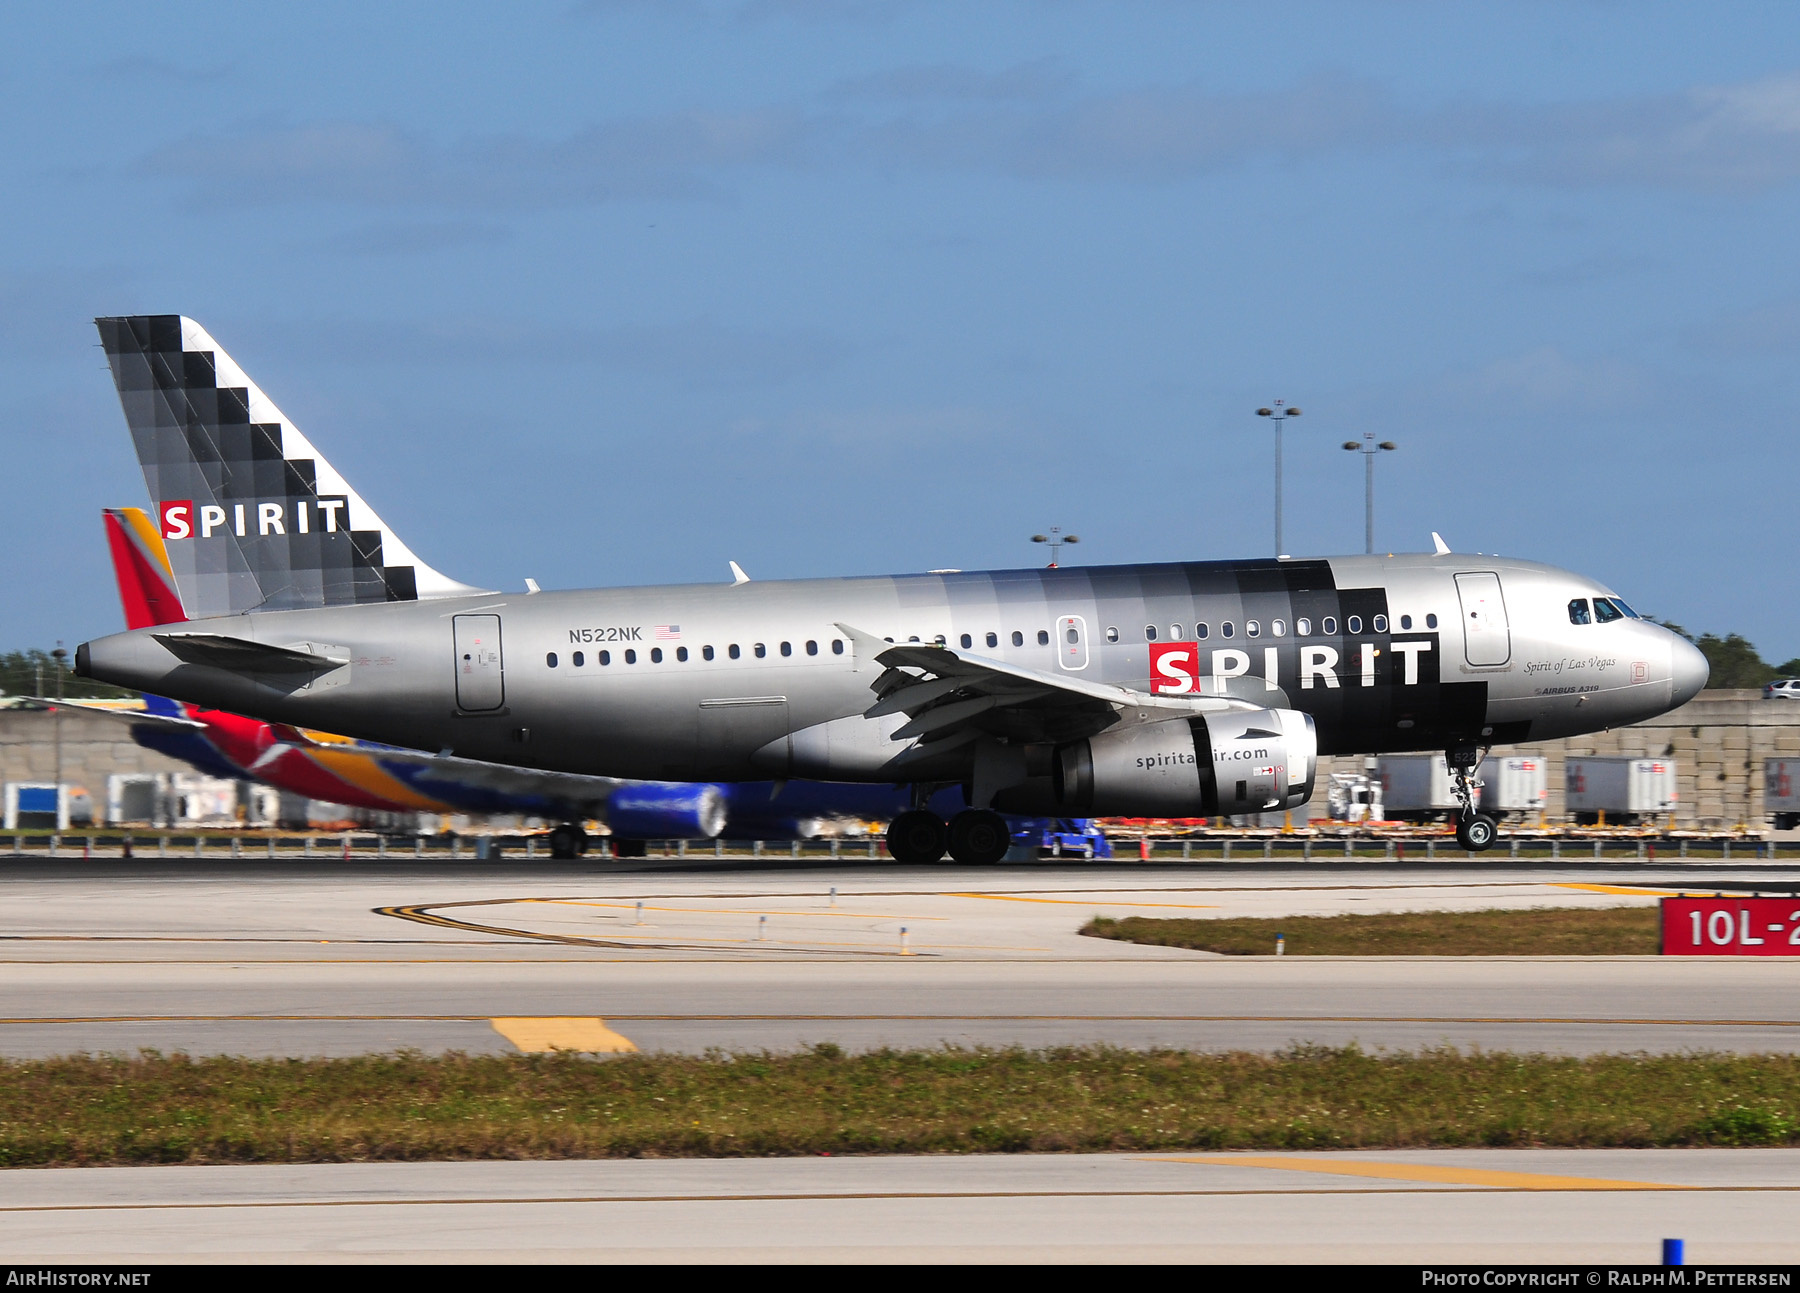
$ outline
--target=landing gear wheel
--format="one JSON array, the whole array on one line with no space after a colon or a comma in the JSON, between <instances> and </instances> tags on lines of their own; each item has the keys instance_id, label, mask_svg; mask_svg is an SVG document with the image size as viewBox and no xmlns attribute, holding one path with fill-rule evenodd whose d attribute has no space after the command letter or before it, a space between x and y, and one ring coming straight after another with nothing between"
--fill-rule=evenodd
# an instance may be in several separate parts
<instances>
[{"instance_id":1,"label":"landing gear wheel","mask_svg":"<svg viewBox=\"0 0 1800 1293\"><path fill-rule=\"evenodd\" d=\"M1002 816L992 811L971 809L957 813L950 821L948 831L948 846L950 854L957 862L967 865L992 865L1003 859L1012 844L1010 829Z\"/></svg>"},{"instance_id":2,"label":"landing gear wheel","mask_svg":"<svg viewBox=\"0 0 1800 1293\"><path fill-rule=\"evenodd\" d=\"M947 829L945 823L932 812L913 810L901 814L893 820L886 834L886 842L889 853L897 861L908 864L930 864L939 861L944 855L947 843Z\"/></svg>"},{"instance_id":3,"label":"landing gear wheel","mask_svg":"<svg viewBox=\"0 0 1800 1293\"><path fill-rule=\"evenodd\" d=\"M552 859L574 859L585 852L588 844L587 834L579 826L564 824L553 829L549 835Z\"/></svg>"},{"instance_id":4,"label":"landing gear wheel","mask_svg":"<svg viewBox=\"0 0 1800 1293\"><path fill-rule=\"evenodd\" d=\"M1497 825L1494 818L1482 813L1459 820L1457 831L1458 843L1469 852L1482 852L1493 846L1497 837Z\"/></svg>"}]
</instances>

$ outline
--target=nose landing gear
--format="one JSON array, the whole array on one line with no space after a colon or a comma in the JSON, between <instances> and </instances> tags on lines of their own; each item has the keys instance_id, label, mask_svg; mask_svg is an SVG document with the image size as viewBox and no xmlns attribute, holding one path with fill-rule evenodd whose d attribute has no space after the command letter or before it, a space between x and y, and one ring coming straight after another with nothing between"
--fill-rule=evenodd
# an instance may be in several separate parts
<instances>
[{"instance_id":1,"label":"nose landing gear","mask_svg":"<svg viewBox=\"0 0 1800 1293\"><path fill-rule=\"evenodd\" d=\"M1459 844L1469 852L1482 852L1493 846L1497 839L1497 823L1493 817L1479 812L1476 805L1474 773L1486 751L1473 747L1447 750L1446 758L1450 774L1452 793L1460 804L1456 835Z\"/></svg>"}]
</instances>

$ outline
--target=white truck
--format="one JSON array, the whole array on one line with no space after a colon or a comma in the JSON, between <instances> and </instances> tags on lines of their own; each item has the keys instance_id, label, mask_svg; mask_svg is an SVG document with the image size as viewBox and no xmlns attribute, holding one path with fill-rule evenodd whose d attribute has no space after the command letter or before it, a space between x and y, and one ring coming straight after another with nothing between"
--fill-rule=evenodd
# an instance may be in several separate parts
<instances>
[{"instance_id":1,"label":"white truck","mask_svg":"<svg viewBox=\"0 0 1800 1293\"><path fill-rule=\"evenodd\" d=\"M1444 820L1453 817L1459 806L1451 790L1451 781L1444 754L1383 755L1379 761L1383 803L1390 819L1420 821ZM1539 756L1488 756L1477 769L1479 808L1497 818L1526 816L1543 812L1548 796L1545 763Z\"/></svg>"},{"instance_id":2,"label":"white truck","mask_svg":"<svg viewBox=\"0 0 1800 1293\"><path fill-rule=\"evenodd\" d=\"M1772 816L1774 829L1790 830L1800 826L1800 758L1772 758L1765 761L1764 811Z\"/></svg>"},{"instance_id":3,"label":"white truck","mask_svg":"<svg viewBox=\"0 0 1800 1293\"><path fill-rule=\"evenodd\" d=\"M1595 824L1604 813L1607 823L1637 824L1674 810L1678 800L1676 764L1670 759L1609 756L1569 756L1565 761L1566 809L1578 824Z\"/></svg>"}]
</instances>

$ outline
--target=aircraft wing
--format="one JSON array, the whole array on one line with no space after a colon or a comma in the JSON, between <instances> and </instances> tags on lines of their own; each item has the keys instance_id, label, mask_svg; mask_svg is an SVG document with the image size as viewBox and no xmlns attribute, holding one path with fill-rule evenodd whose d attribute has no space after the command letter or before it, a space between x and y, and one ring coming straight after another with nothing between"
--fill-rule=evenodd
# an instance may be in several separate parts
<instances>
[{"instance_id":1,"label":"aircraft wing","mask_svg":"<svg viewBox=\"0 0 1800 1293\"><path fill-rule=\"evenodd\" d=\"M208 724L190 718L151 713L141 709L121 709L108 706L85 704L75 701L31 696L18 698L53 708L61 708L114 719L135 726L158 727L173 730L204 729Z\"/></svg>"},{"instance_id":2,"label":"aircraft wing","mask_svg":"<svg viewBox=\"0 0 1800 1293\"><path fill-rule=\"evenodd\" d=\"M622 783L620 779L541 770L392 747L332 742L310 742L304 747L309 755L329 769L336 761L372 760L387 772L416 790L454 804L466 811L515 812L579 819L601 816L612 794Z\"/></svg>"},{"instance_id":3,"label":"aircraft wing","mask_svg":"<svg viewBox=\"0 0 1800 1293\"><path fill-rule=\"evenodd\" d=\"M836 625L851 641L858 657L883 666L883 671L870 685L878 700L864 715L872 719L903 712L909 720L891 734L895 741L914 739L918 742L901 759L938 754L988 735L1029 742L1061 743L1091 736L1132 717L1175 717L1268 705L1271 700L1229 696L1204 697L1160 695L1038 670L931 643L896 644L841 623Z\"/></svg>"}]
</instances>

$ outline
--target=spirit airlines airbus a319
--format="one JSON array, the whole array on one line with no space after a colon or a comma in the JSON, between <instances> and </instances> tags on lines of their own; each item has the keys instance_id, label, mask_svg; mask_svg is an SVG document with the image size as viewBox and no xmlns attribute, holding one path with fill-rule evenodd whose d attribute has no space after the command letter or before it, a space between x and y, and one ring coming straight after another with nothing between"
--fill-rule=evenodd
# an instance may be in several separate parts
<instances>
[{"instance_id":1,"label":"spirit airlines airbus a319","mask_svg":"<svg viewBox=\"0 0 1800 1293\"><path fill-rule=\"evenodd\" d=\"M1451 553L1199 562L780 581L724 584L505 594L459 584L421 562L197 323L174 315L97 320L189 621L91 640L76 652L80 674L203 705L391 744L549 770L622 778L695 781L801 778L912 785L916 806L893 821L888 846L899 861L995 862L1009 845L1003 812L1052 816L1215 816L1289 809L1310 799L1319 755L1444 750L1463 809L1457 834L1471 850L1492 845L1496 825L1473 807L1472 773L1487 746L1595 732L1657 715L1688 701L1707 681L1707 663L1689 642L1638 615L1596 580L1535 562ZM965 806L946 821L926 803L943 786L960 786Z\"/></svg>"}]
</instances>

